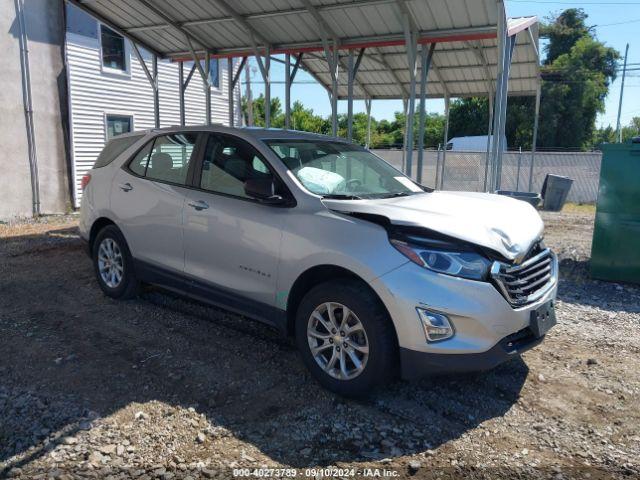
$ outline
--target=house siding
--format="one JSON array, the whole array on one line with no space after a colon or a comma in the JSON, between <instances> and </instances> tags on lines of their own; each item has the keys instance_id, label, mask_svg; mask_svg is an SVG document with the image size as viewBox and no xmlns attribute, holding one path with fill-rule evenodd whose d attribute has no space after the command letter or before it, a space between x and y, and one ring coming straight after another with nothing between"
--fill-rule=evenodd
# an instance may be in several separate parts
<instances>
[{"instance_id":1,"label":"house siding","mask_svg":"<svg viewBox=\"0 0 640 480\"><path fill-rule=\"evenodd\" d=\"M80 205L81 195L80 183L84 174L91 169L106 140L106 114L116 114L133 116L133 131L154 128L153 92L142 67L128 44L127 49L130 67L128 73L113 73L102 70L99 38L66 32L66 52L68 72L69 103L71 122L71 142L73 185L73 196L76 208ZM167 127L180 124L179 103L179 64L161 60L158 63L158 75L160 106L160 127ZM205 124L205 98L202 77L195 71L185 93L185 121L187 125ZM228 90L229 74L226 60L220 60L219 65L219 88L211 87L211 122L228 125ZM234 93L235 124L240 125L239 84ZM141 51L144 61L151 69L151 55ZM192 63L185 63L184 74L186 79ZM237 71L238 62L234 62L234 67Z\"/></svg>"}]
</instances>

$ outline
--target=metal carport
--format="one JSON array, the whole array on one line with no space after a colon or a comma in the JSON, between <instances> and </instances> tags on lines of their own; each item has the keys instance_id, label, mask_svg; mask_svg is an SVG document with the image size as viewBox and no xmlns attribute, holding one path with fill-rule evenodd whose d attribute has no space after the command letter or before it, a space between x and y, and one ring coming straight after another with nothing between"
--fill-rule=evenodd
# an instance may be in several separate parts
<instances>
[{"instance_id":1,"label":"metal carport","mask_svg":"<svg viewBox=\"0 0 640 480\"><path fill-rule=\"evenodd\" d=\"M206 82L210 57L243 58L242 63L250 56L256 57L265 85L265 124L270 127L270 62L274 54L285 54L285 125L289 126L291 84L299 67L304 69L328 90L332 111L332 131L337 136L337 101L345 98L348 103L348 138L352 137L353 99L365 99L368 115L374 99L403 99L407 118L405 133L405 170L410 176L413 172L413 131L415 100L419 100L419 132L424 130L426 98L444 98L447 121L445 144L447 139L449 100L454 97L487 96L492 106L488 131L494 140L487 145L487 191L499 188L508 95L536 95L533 147L535 151L540 93L539 78L538 24L536 17L507 19L504 2L500 0L234 0L68 0L156 56L177 61L196 60L185 82L190 79L196 69ZM418 135L417 158L418 182L422 171L422 135ZM157 90L155 60L146 72L152 87ZM228 87L233 89L242 71L240 67ZM233 107L230 103L229 123L233 126ZM159 101L156 94L155 111L158 119ZM182 119L185 105L181 102ZM205 98L209 109L209 93Z\"/></svg>"}]
</instances>

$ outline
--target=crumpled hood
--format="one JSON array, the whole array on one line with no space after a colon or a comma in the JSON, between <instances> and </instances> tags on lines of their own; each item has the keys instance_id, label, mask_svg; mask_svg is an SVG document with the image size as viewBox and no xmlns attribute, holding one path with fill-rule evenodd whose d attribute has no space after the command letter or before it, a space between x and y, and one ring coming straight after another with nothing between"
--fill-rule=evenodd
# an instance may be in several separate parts
<instances>
[{"instance_id":1,"label":"crumpled hood","mask_svg":"<svg viewBox=\"0 0 640 480\"><path fill-rule=\"evenodd\" d=\"M497 251L509 260L518 259L529 251L533 243L541 237L543 232L543 223L537 211L529 203L500 195L470 192L453 192L439 191L429 193L386 199L358 200L346 200L323 199L324 206L332 210L345 213L360 213L380 215L389 219L392 224L426 228L443 234Z\"/></svg>"}]
</instances>

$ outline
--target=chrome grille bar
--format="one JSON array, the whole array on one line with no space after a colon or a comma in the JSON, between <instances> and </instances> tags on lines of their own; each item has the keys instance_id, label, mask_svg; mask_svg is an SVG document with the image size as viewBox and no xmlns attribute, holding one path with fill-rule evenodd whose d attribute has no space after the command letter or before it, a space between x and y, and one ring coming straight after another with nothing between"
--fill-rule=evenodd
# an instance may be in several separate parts
<instances>
[{"instance_id":1,"label":"chrome grille bar","mask_svg":"<svg viewBox=\"0 0 640 480\"><path fill-rule=\"evenodd\" d=\"M545 249L518 265L513 265L495 261L490 272L498 289L512 306L523 306L535 301L546 293L557 281L557 258L550 249Z\"/></svg>"},{"instance_id":2,"label":"chrome grille bar","mask_svg":"<svg viewBox=\"0 0 640 480\"><path fill-rule=\"evenodd\" d=\"M550 261L543 268L523 278L512 275L507 276L510 278L514 278L514 280L504 280L505 284L509 286L514 285L525 285L529 282L543 274L550 272L551 268Z\"/></svg>"}]
</instances>

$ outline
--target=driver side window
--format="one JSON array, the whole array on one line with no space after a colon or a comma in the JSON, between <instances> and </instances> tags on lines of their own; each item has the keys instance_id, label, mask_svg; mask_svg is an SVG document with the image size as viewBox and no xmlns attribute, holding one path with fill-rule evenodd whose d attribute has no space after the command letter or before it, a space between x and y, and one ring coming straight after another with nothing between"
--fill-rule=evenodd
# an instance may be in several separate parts
<instances>
[{"instance_id":1,"label":"driver side window","mask_svg":"<svg viewBox=\"0 0 640 480\"><path fill-rule=\"evenodd\" d=\"M200 183L200 188L213 192L247 199L252 198L245 194L244 185L248 179L273 179L273 175L264 161L252 147L241 140L224 136L210 135L204 153Z\"/></svg>"}]
</instances>

